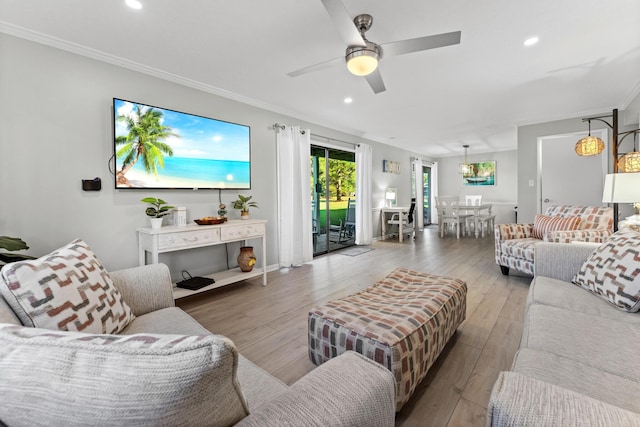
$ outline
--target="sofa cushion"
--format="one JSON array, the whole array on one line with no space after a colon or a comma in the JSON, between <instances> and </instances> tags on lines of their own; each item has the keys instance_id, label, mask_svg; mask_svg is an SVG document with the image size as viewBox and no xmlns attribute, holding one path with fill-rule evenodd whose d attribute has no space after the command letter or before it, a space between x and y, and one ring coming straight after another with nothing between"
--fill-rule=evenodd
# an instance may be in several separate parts
<instances>
[{"instance_id":1,"label":"sofa cushion","mask_svg":"<svg viewBox=\"0 0 640 427\"><path fill-rule=\"evenodd\" d=\"M584 263L573 279L573 283L586 289L603 298L621 310L632 312L637 312L640 308L640 234L632 230L622 230L617 232L598 247Z\"/></svg>"},{"instance_id":2,"label":"sofa cushion","mask_svg":"<svg viewBox=\"0 0 640 427\"><path fill-rule=\"evenodd\" d=\"M606 301L587 290L565 281L550 278L542 276L536 276L531 283L528 295L527 306L534 304L539 304L557 307L602 318L602 320L607 319L625 322L636 325L640 330L640 313L636 314L631 314L620 310L616 310Z\"/></svg>"},{"instance_id":3,"label":"sofa cushion","mask_svg":"<svg viewBox=\"0 0 640 427\"><path fill-rule=\"evenodd\" d=\"M188 314L178 307L168 307L139 316L124 329L121 334L155 333L168 334L195 335L210 334L204 327ZM253 411L279 394L288 390L288 386L261 368L257 366L239 354L237 377L249 410Z\"/></svg>"},{"instance_id":4,"label":"sofa cushion","mask_svg":"<svg viewBox=\"0 0 640 427\"><path fill-rule=\"evenodd\" d=\"M521 348L528 348L552 353L627 379L640 383L640 366L637 362L637 347L633 343L640 342L640 330L635 323L600 318L596 318L592 315L540 304L529 305L526 313ZM627 313L627 316L636 316L636 314Z\"/></svg>"},{"instance_id":5,"label":"sofa cushion","mask_svg":"<svg viewBox=\"0 0 640 427\"><path fill-rule=\"evenodd\" d=\"M640 415L583 395L562 387L556 386L525 375L514 372L501 372L493 388L487 410L487 426L517 426L521 427L558 426L606 426L640 426Z\"/></svg>"},{"instance_id":6,"label":"sofa cushion","mask_svg":"<svg viewBox=\"0 0 640 427\"><path fill-rule=\"evenodd\" d=\"M191 425L232 425L249 414L236 377L238 355L233 343L225 337L210 335L193 336L144 334L121 336L54 331L13 325L0 325L0 394L4 403L0 406L0 419L8 425L88 425L96 424L117 426L126 425L147 426L166 425L184 425L186 420Z\"/></svg>"},{"instance_id":7,"label":"sofa cushion","mask_svg":"<svg viewBox=\"0 0 640 427\"><path fill-rule=\"evenodd\" d=\"M551 216L536 214L532 233L533 237L539 239L544 239L546 234L553 231L569 231L578 229L581 219L579 216L570 216L566 217L556 216Z\"/></svg>"},{"instance_id":8,"label":"sofa cushion","mask_svg":"<svg viewBox=\"0 0 640 427\"><path fill-rule=\"evenodd\" d=\"M532 261L534 260L535 250L535 245L543 241L535 238L525 238L523 239L517 239L505 240L501 242L502 254L513 258L517 258Z\"/></svg>"},{"instance_id":9,"label":"sofa cushion","mask_svg":"<svg viewBox=\"0 0 640 427\"><path fill-rule=\"evenodd\" d=\"M0 291L8 303L24 325L56 330L82 331L89 333L119 333L134 317L132 311L122 299L120 293L114 285L108 273L86 243L78 239L51 253L35 260L22 261L5 265L1 271L3 280L0 284Z\"/></svg>"},{"instance_id":10,"label":"sofa cushion","mask_svg":"<svg viewBox=\"0 0 640 427\"><path fill-rule=\"evenodd\" d=\"M572 358L557 355L549 352L524 348L518 351L514 361L512 370L521 374L580 393L590 397L631 411L640 412L640 383L581 363ZM620 393L619 390L625 390L625 393Z\"/></svg>"}]
</instances>

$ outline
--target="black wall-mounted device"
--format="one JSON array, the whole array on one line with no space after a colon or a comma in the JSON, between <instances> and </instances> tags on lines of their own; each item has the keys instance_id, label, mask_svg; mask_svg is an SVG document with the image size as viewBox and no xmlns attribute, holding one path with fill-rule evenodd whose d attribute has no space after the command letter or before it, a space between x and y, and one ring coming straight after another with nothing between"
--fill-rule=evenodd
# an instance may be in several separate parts
<instances>
[{"instance_id":1,"label":"black wall-mounted device","mask_svg":"<svg viewBox=\"0 0 640 427\"><path fill-rule=\"evenodd\" d=\"M82 189L85 191L100 191L101 189L101 178L97 177L93 179L83 179L82 182Z\"/></svg>"}]
</instances>

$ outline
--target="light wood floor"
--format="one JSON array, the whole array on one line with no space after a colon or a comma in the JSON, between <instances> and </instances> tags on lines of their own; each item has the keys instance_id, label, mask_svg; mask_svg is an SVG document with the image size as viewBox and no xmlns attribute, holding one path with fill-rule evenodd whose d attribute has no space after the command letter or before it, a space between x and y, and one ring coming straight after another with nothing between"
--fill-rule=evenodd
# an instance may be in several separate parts
<instances>
[{"instance_id":1,"label":"light wood floor","mask_svg":"<svg viewBox=\"0 0 640 427\"><path fill-rule=\"evenodd\" d=\"M312 306L345 296L370 285L398 267L406 267L421 271L460 278L468 282L467 319L460 327L411 399L396 416L396 426L484 426L486 409L493 384L500 370L509 370L521 336L524 304L531 278L517 273L504 277L494 260L493 237L456 239L453 234L440 239L434 227L418 233L415 241L388 240L372 243L374 250L354 257L334 253L316 258L313 262L295 269L285 269L269 273L267 287L261 287L259 278L176 301L179 305L209 330L230 337L243 355L287 384L291 384L314 368L307 355L307 314Z\"/></svg>"}]
</instances>

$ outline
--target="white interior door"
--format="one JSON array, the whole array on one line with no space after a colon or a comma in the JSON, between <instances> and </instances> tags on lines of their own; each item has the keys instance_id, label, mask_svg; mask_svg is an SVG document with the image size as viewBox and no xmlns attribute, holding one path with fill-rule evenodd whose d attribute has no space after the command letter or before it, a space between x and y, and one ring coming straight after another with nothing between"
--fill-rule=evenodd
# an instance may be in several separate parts
<instances>
[{"instance_id":1,"label":"white interior door","mask_svg":"<svg viewBox=\"0 0 640 427\"><path fill-rule=\"evenodd\" d=\"M578 156L575 152L575 144L581 138L587 135L587 132L548 136L538 138L538 212L544 213L548 206L561 205L601 206L604 180L607 171L608 135L607 129L591 130L591 135L600 137L605 143L605 149L601 154L594 156Z\"/></svg>"}]
</instances>

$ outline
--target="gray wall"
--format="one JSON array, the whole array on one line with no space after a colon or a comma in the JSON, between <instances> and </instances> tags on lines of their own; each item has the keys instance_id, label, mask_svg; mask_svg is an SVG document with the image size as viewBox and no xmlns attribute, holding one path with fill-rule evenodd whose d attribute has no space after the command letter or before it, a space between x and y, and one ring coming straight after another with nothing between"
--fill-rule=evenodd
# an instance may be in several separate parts
<instances>
[{"instance_id":1,"label":"gray wall","mask_svg":"<svg viewBox=\"0 0 640 427\"><path fill-rule=\"evenodd\" d=\"M580 117L518 127L518 148L517 152L518 160L518 223L532 223L537 212L537 172L538 168L537 153L537 141L538 137L564 134L576 132L586 132L587 124L582 122ZM640 96L638 94L625 110L619 112L619 132L638 128L638 111L640 107ZM633 136L628 136L620 146L620 152L631 151ZM594 121L591 129L601 129L606 128L611 136L611 129L604 124ZM632 214L630 206L620 206L620 210L623 215ZM610 115L612 110L594 114L590 114L586 117ZM612 171L611 150L607 150L606 154L609 160L609 170ZM534 180L535 186L528 186L528 180ZM571 170L567 170L568 177Z\"/></svg>"},{"instance_id":2,"label":"gray wall","mask_svg":"<svg viewBox=\"0 0 640 427\"><path fill-rule=\"evenodd\" d=\"M140 198L159 195L173 205L187 207L188 220L217 213L218 191L139 190L114 190L108 161L112 155L112 97L121 98L251 126L252 148L252 189L241 193L253 195L261 208L251 211L254 217L268 220L267 235L267 264L277 264L276 193L276 159L274 123L278 122L310 128L313 133L354 143L365 142L372 145L374 154L373 207L379 206L383 199L383 189L389 186L406 187L399 195L408 199L408 164L412 153L360 138L174 83L47 46L0 34L0 194L3 200L0 215L0 235L20 236L29 244L31 255L42 255L76 238L82 238L90 245L109 270L137 266L137 243L136 228L148 225ZM194 274L206 274L226 268L226 249L222 246L161 255L160 261L168 264L175 279L183 268ZM382 157L402 162L403 174L394 176L382 173ZM101 192L82 192L81 180L98 176L104 181ZM237 197L238 191L224 190L220 195L226 204ZM230 244L228 257L232 267L239 251L239 245ZM379 220L373 235L380 235Z\"/></svg>"},{"instance_id":3,"label":"gray wall","mask_svg":"<svg viewBox=\"0 0 640 427\"><path fill-rule=\"evenodd\" d=\"M516 150L468 155L468 162L478 162L496 160L496 186L463 186L462 177L458 172L459 164L464 162L464 155L439 159L439 172L438 191L441 196L454 195L462 197L468 194L478 194L483 196L483 201L491 202L494 206L493 211L496 215L496 223L511 223L515 221L514 208L517 204L518 155Z\"/></svg>"}]
</instances>

